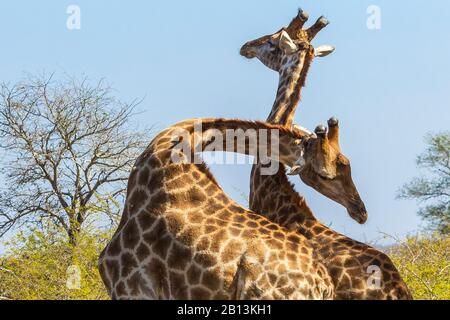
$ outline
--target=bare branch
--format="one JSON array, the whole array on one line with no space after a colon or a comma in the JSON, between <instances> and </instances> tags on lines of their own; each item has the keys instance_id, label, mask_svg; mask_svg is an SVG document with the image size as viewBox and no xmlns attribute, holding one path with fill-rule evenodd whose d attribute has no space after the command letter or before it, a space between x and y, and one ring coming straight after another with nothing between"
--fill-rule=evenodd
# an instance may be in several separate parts
<instances>
[{"instance_id":1,"label":"bare branch","mask_svg":"<svg viewBox=\"0 0 450 320\"><path fill-rule=\"evenodd\" d=\"M134 161L147 144L149 133L149 129L129 133L130 121L140 101L133 101L130 105L119 101L112 94L113 90L102 81L92 84L87 78L79 79L68 77L60 81L55 80L55 75L37 77L31 76L14 85L0 84L0 145L10 156L4 161L3 168L8 184L0 189L0 229L0 236L17 226L33 224L43 218L48 219L63 227L69 235L78 232L81 225L88 217L101 216L110 219L112 214L120 214L115 205L117 199L123 198L125 190L124 186ZM111 201L104 201L102 205L96 205L95 202L112 196Z\"/></svg>"}]
</instances>

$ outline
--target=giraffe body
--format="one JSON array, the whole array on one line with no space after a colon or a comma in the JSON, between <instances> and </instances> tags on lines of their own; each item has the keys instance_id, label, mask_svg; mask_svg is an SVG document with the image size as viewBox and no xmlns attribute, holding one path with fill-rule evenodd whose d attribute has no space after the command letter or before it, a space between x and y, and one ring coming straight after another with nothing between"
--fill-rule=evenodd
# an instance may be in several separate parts
<instances>
[{"instance_id":1,"label":"giraffe body","mask_svg":"<svg viewBox=\"0 0 450 320\"><path fill-rule=\"evenodd\" d=\"M333 287L324 266L320 262L305 237L296 232L289 231L263 217L240 206L226 196L204 164L173 163L171 156L173 148L173 135L179 127L191 131L193 120L180 123L161 132L138 159L129 179L126 202L121 222L114 236L101 255L99 262L101 276L112 298L121 299L328 299L333 297ZM217 128L223 131L229 128L257 128L281 129L280 142L287 145L282 150L290 148L292 140L299 138L294 133L280 127L240 121L203 119L204 129ZM282 159L287 165L292 164L295 157L290 154ZM248 145L243 152L253 154L257 151ZM201 141L203 149L208 141Z\"/></svg>"},{"instance_id":2,"label":"giraffe body","mask_svg":"<svg viewBox=\"0 0 450 320\"><path fill-rule=\"evenodd\" d=\"M251 209L262 213L270 220L289 230L294 230L309 239L315 251L325 266L333 282L335 291L335 299L341 300L354 299L412 299L409 289L402 279L395 265L387 255L370 246L352 239L341 234L324 225L317 220L303 198L297 193L281 167L275 176L260 176L256 168L253 183L256 197L252 200ZM378 279L380 286L377 285Z\"/></svg>"}]
</instances>

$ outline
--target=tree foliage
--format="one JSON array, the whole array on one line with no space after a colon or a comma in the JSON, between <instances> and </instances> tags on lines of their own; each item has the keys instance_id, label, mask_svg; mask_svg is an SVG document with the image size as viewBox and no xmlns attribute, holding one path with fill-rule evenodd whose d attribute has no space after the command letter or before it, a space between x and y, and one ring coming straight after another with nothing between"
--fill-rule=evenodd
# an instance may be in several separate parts
<instances>
[{"instance_id":1,"label":"tree foliage","mask_svg":"<svg viewBox=\"0 0 450 320\"><path fill-rule=\"evenodd\" d=\"M430 299L435 300L439 299L444 300L450 300L450 238L446 236L438 235L422 237L418 236L414 237L410 237L404 241L398 241L398 245L394 246L390 251L390 256L398 268L403 278L411 290L415 299L428 300Z\"/></svg>"},{"instance_id":2,"label":"tree foliage","mask_svg":"<svg viewBox=\"0 0 450 320\"><path fill-rule=\"evenodd\" d=\"M4 83L0 85L0 144L6 155L3 159L3 172L8 183L0 189L0 236L14 228L44 225L50 222L64 230L71 244L75 246L84 223L92 218L98 221L114 220L120 213L120 204L124 195L126 182L133 163L148 141L147 131L130 130L130 122L136 103L126 104L115 98L112 89L102 81L93 84L86 79L79 80L68 77L56 82L53 76L29 76L19 83L11 85Z\"/></svg>"},{"instance_id":3,"label":"tree foliage","mask_svg":"<svg viewBox=\"0 0 450 320\"><path fill-rule=\"evenodd\" d=\"M45 233L39 229L35 229L28 232L20 232L10 241L6 244L8 251L0 260L0 299L29 300L53 300L84 299L88 300L109 298L100 277L97 267L98 256L112 235L108 232L92 231L83 230L78 237L78 244L75 250L68 240L64 229L47 226Z\"/></svg>"},{"instance_id":4,"label":"tree foliage","mask_svg":"<svg viewBox=\"0 0 450 320\"><path fill-rule=\"evenodd\" d=\"M450 234L450 132L446 132L439 134L426 136L427 148L424 153L417 158L417 166L427 172L427 175L415 178L403 187L399 194L399 198L416 199L424 205L419 211L419 215L429 222L432 229L435 229L444 234Z\"/></svg>"}]
</instances>

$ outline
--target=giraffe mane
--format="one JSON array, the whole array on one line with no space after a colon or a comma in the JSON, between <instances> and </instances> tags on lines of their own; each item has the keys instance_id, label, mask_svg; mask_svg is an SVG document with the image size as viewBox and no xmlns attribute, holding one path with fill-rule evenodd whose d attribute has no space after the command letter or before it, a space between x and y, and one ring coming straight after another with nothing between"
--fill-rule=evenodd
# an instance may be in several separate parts
<instances>
[{"instance_id":1,"label":"giraffe mane","mask_svg":"<svg viewBox=\"0 0 450 320\"><path fill-rule=\"evenodd\" d=\"M314 49L311 47L307 55L307 58L304 64L303 69L301 75L300 81L301 87L305 87L306 85L306 81L310 68L311 65L314 58Z\"/></svg>"},{"instance_id":2,"label":"giraffe mane","mask_svg":"<svg viewBox=\"0 0 450 320\"><path fill-rule=\"evenodd\" d=\"M305 137L305 133L298 130L294 130L285 125L279 124L275 124L257 120L255 121L250 120L234 119L216 118L214 121L206 123L204 128L214 128L218 126L223 122L232 120L242 124L254 124L255 126L262 125L270 129L278 129L282 135L289 135L295 138L301 139ZM188 130L194 130L193 126Z\"/></svg>"},{"instance_id":3,"label":"giraffe mane","mask_svg":"<svg viewBox=\"0 0 450 320\"><path fill-rule=\"evenodd\" d=\"M197 168L203 173L204 173L209 180L216 185L220 187L220 186L213 174L206 163L205 162L201 162L203 163L197 164Z\"/></svg>"}]
</instances>

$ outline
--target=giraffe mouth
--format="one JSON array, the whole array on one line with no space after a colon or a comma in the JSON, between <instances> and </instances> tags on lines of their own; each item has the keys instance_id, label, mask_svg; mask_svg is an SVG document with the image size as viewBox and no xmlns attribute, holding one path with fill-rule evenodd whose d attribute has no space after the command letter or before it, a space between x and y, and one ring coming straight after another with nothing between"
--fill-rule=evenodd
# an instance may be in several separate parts
<instances>
[{"instance_id":1,"label":"giraffe mouth","mask_svg":"<svg viewBox=\"0 0 450 320\"><path fill-rule=\"evenodd\" d=\"M366 223L368 218L368 214L365 208L364 204L360 204L351 205L347 210L350 217L360 224L362 224Z\"/></svg>"},{"instance_id":2,"label":"giraffe mouth","mask_svg":"<svg viewBox=\"0 0 450 320\"><path fill-rule=\"evenodd\" d=\"M319 178L319 179L327 181L329 181L333 180L333 177L330 175L328 176L323 173L317 173L317 175Z\"/></svg>"},{"instance_id":3,"label":"giraffe mouth","mask_svg":"<svg viewBox=\"0 0 450 320\"><path fill-rule=\"evenodd\" d=\"M244 45L240 50L240 55L248 59L252 59L252 58L256 57L256 52L249 46L248 45Z\"/></svg>"},{"instance_id":4,"label":"giraffe mouth","mask_svg":"<svg viewBox=\"0 0 450 320\"><path fill-rule=\"evenodd\" d=\"M367 222L368 217L367 213L362 214L354 215L350 214L352 218L360 224L363 224Z\"/></svg>"}]
</instances>

